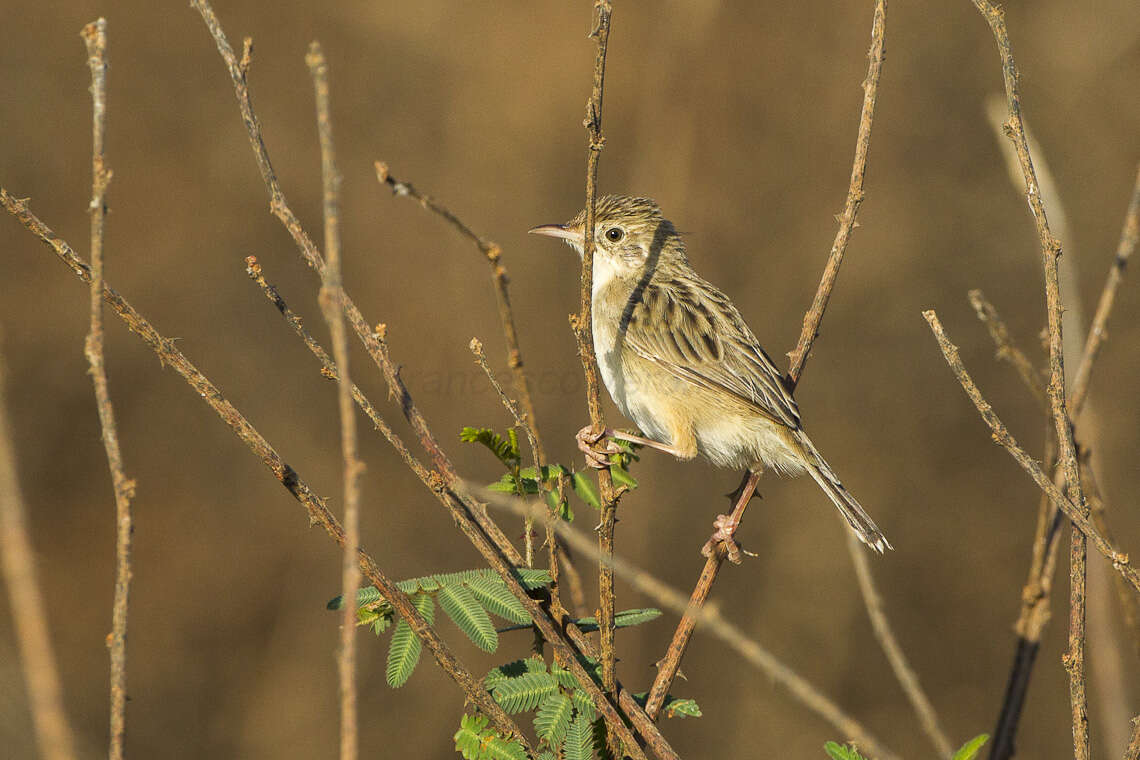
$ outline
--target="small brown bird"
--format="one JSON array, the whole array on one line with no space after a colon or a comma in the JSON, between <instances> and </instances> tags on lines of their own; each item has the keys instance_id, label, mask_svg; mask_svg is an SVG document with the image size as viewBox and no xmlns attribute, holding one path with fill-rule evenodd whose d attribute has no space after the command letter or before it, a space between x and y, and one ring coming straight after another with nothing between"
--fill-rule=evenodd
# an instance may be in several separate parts
<instances>
[{"instance_id":1,"label":"small brown bird","mask_svg":"<svg viewBox=\"0 0 1140 760\"><path fill-rule=\"evenodd\" d=\"M592 300L593 341L602 378L616 405L648 438L608 429L601 434L646 445L688 460L700 453L719 467L746 468L754 474L766 467L791 476L806 471L834 503L859 539L879 553L891 547L875 523L845 488L802 429L799 411L782 375L728 297L697 274L689 265L681 236L652 199L610 195L597 199ZM583 255L585 239L585 210L566 223L535 227L529 232L561 238ZM591 464L602 468L613 449L599 443L601 435L585 427L577 439ZM719 538L731 543L736 525L717 522Z\"/></svg>"}]
</instances>

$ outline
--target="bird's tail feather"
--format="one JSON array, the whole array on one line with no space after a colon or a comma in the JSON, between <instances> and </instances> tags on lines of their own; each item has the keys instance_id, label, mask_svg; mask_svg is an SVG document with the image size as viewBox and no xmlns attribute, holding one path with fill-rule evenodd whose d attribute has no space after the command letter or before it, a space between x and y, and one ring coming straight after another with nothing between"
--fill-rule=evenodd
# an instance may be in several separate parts
<instances>
[{"instance_id":1,"label":"bird's tail feather","mask_svg":"<svg viewBox=\"0 0 1140 760\"><path fill-rule=\"evenodd\" d=\"M803 431L795 431L796 441L801 448L806 468L811 476L834 503L848 524L860 540L874 550L881 554L887 549L894 549L878 527L858 502L846 489Z\"/></svg>"}]
</instances>

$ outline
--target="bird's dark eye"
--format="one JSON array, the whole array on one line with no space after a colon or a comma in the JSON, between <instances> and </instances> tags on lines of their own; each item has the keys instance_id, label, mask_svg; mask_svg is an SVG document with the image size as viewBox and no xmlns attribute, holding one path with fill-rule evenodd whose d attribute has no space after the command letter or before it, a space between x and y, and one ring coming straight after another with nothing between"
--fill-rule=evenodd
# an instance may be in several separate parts
<instances>
[{"instance_id":1,"label":"bird's dark eye","mask_svg":"<svg viewBox=\"0 0 1140 760\"><path fill-rule=\"evenodd\" d=\"M624 231L618 227L611 227L604 233L607 239L612 242L619 242L624 236Z\"/></svg>"}]
</instances>

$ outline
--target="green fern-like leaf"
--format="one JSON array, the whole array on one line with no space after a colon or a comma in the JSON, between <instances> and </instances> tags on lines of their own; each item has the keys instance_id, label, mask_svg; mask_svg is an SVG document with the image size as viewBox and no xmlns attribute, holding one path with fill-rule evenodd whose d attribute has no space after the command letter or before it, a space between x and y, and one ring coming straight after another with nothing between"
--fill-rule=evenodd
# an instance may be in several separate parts
<instances>
[{"instance_id":1,"label":"green fern-like leaf","mask_svg":"<svg viewBox=\"0 0 1140 760\"><path fill-rule=\"evenodd\" d=\"M484 576L478 576L467 581L467 587L481 604L490 612L509 621L522 624L530 622L531 618L525 607L507 588L501 578L497 577L493 580Z\"/></svg>"},{"instance_id":2,"label":"green fern-like leaf","mask_svg":"<svg viewBox=\"0 0 1140 760\"><path fill-rule=\"evenodd\" d=\"M652 621L662 614L660 610L653 608L622 610L615 614L615 628L631 627ZM584 633L593 632L599 629L596 617L586 617L574 621Z\"/></svg>"},{"instance_id":3,"label":"green fern-like leaf","mask_svg":"<svg viewBox=\"0 0 1140 760\"><path fill-rule=\"evenodd\" d=\"M508 436L506 440L489 428L482 428L464 427L460 432L460 441L471 443L480 443L490 450L504 465L511 469L517 468L520 461L520 453L516 431L512 428L508 430Z\"/></svg>"},{"instance_id":4,"label":"green fern-like leaf","mask_svg":"<svg viewBox=\"0 0 1140 760\"><path fill-rule=\"evenodd\" d=\"M529 672L513 678L508 678L496 684L492 691L493 698L510 714L534 710L547 697L558 690L557 683L550 674L543 672Z\"/></svg>"},{"instance_id":5,"label":"green fern-like leaf","mask_svg":"<svg viewBox=\"0 0 1140 760\"><path fill-rule=\"evenodd\" d=\"M563 745L563 755L566 760L594 760L594 741L592 725L592 719L588 719L580 712L573 720L567 732Z\"/></svg>"},{"instance_id":6,"label":"green fern-like leaf","mask_svg":"<svg viewBox=\"0 0 1140 760\"><path fill-rule=\"evenodd\" d=\"M570 725L573 714L573 705L569 697L559 691L555 691L546 697L538 707L534 720L535 729L538 737L553 746L558 746Z\"/></svg>"},{"instance_id":7,"label":"green fern-like leaf","mask_svg":"<svg viewBox=\"0 0 1140 760\"><path fill-rule=\"evenodd\" d=\"M982 747L990 738L988 734L982 734L975 737L962 746L953 756L953 760L973 760L976 756Z\"/></svg>"},{"instance_id":8,"label":"green fern-like leaf","mask_svg":"<svg viewBox=\"0 0 1140 760\"><path fill-rule=\"evenodd\" d=\"M460 728L453 737L455 743L456 751L460 753L465 760L480 760L483 756L483 736L487 729L488 719L483 716L464 714L461 718L461 724Z\"/></svg>"},{"instance_id":9,"label":"green fern-like leaf","mask_svg":"<svg viewBox=\"0 0 1140 760\"><path fill-rule=\"evenodd\" d=\"M596 712L596 708L590 696L583 689L575 689L571 694L571 698L578 713L579 717L584 717L587 722L593 721L597 717Z\"/></svg>"},{"instance_id":10,"label":"green fern-like leaf","mask_svg":"<svg viewBox=\"0 0 1140 760\"><path fill-rule=\"evenodd\" d=\"M387 682L393 688L398 688L405 684L418 663L422 647L421 642L405 619L400 619L396 626L389 648L386 673ZM429 624L434 623L434 605L430 596L423 594L412 598L413 603Z\"/></svg>"},{"instance_id":11,"label":"green fern-like leaf","mask_svg":"<svg viewBox=\"0 0 1140 760\"><path fill-rule=\"evenodd\" d=\"M498 637L493 624L488 614L468 588L462 585L442 585L439 590L437 597L440 606L475 645L487 652L496 651L498 644Z\"/></svg>"},{"instance_id":12,"label":"green fern-like leaf","mask_svg":"<svg viewBox=\"0 0 1140 760\"><path fill-rule=\"evenodd\" d=\"M486 743L484 756L489 760L528 760L526 753L521 744L514 740L510 740L504 739L499 736L492 736Z\"/></svg>"},{"instance_id":13,"label":"green fern-like leaf","mask_svg":"<svg viewBox=\"0 0 1140 760\"><path fill-rule=\"evenodd\" d=\"M532 656L528 658L514 661L495 668L488 672L483 680L485 689L490 690L507 679L516 678L528 672L547 673L546 663L541 658Z\"/></svg>"},{"instance_id":14,"label":"green fern-like leaf","mask_svg":"<svg viewBox=\"0 0 1140 760\"><path fill-rule=\"evenodd\" d=\"M853 746L841 745L833 741L829 741L825 743L824 748L831 760L867 760Z\"/></svg>"},{"instance_id":15,"label":"green fern-like leaf","mask_svg":"<svg viewBox=\"0 0 1140 760\"><path fill-rule=\"evenodd\" d=\"M563 668L556 663L552 663L550 667L550 673L562 687L570 689L576 689L580 688L580 684L571 671Z\"/></svg>"}]
</instances>

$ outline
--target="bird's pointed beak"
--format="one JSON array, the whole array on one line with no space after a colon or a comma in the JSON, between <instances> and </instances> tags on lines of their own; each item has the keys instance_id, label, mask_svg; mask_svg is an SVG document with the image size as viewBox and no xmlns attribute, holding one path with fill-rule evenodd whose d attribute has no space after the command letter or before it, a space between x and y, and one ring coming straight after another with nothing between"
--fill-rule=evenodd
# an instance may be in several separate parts
<instances>
[{"instance_id":1,"label":"bird's pointed beak","mask_svg":"<svg viewBox=\"0 0 1140 760\"><path fill-rule=\"evenodd\" d=\"M584 235L581 229L562 224L547 224L534 227L528 231L531 234L538 234L563 239L578 246L584 245Z\"/></svg>"}]
</instances>

